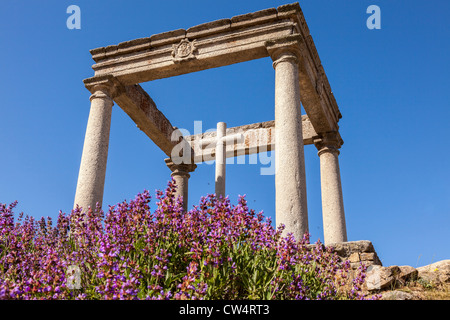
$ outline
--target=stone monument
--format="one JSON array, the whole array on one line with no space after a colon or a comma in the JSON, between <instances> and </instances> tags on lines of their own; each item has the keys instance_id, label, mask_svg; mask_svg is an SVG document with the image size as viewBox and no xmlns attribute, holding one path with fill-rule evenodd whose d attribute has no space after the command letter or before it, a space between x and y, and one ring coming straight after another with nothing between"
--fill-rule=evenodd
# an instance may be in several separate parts
<instances>
[{"instance_id":1,"label":"stone monument","mask_svg":"<svg viewBox=\"0 0 450 320\"><path fill-rule=\"evenodd\" d=\"M304 145L314 145L318 150L320 165L324 234L325 244L347 242L347 236L338 155L343 142L339 132L340 112L299 4L295 3L202 24L186 29L179 29L92 50L94 76L84 80L85 87L91 92L91 104L74 203L86 209L102 203L106 168L112 107L114 103L121 107L137 125L168 157L165 161L177 185L177 195L183 196L185 210L187 210L188 179L198 163L209 157L216 160L216 193L225 197L225 158L234 156L274 150L276 165L275 178L276 224L285 223L285 232L292 232L297 239L308 230L308 217L305 174ZM230 128L219 122L217 132L190 136L179 136L173 140L176 129L158 109L154 102L138 83L146 82L270 56L275 72L275 120ZM182 142L193 152L181 162L173 157L173 147ZM211 139L217 142L210 147L202 146L202 139ZM235 133L235 143L224 143L226 137ZM301 115L301 104L307 114Z\"/></svg>"}]
</instances>

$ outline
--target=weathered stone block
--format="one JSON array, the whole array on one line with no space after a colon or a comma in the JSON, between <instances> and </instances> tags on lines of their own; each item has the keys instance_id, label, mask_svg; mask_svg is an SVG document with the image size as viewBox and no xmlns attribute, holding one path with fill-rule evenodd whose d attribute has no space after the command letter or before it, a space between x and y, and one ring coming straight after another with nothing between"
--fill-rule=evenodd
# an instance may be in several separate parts
<instances>
[{"instance_id":1,"label":"weathered stone block","mask_svg":"<svg viewBox=\"0 0 450 320\"><path fill-rule=\"evenodd\" d=\"M186 30L182 29L178 29L176 30L170 31L157 34L153 35L150 38L152 47L153 46L162 46L162 45L178 43L180 41L185 38L186 34Z\"/></svg>"},{"instance_id":2,"label":"weathered stone block","mask_svg":"<svg viewBox=\"0 0 450 320\"><path fill-rule=\"evenodd\" d=\"M395 291L390 291L382 294L382 296L381 300L415 300L415 296L411 293L406 292L397 290L393 290Z\"/></svg>"},{"instance_id":3,"label":"weathered stone block","mask_svg":"<svg viewBox=\"0 0 450 320\"><path fill-rule=\"evenodd\" d=\"M191 27L191 28L187 29L186 33L186 37L190 39L194 39L200 37L206 36L212 34L225 31L231 28L231 20L229 19L222 19L210 22Z\"/></svg>"},{"instance_id":4,"label":"weathered stone block","mask_svg":"<svg viewBox=\"0 0 450 320\"><path fill-rule=\"evenodd\" d=\"M302 11L298 2L297 3L287 4L277 7L278 15L279 18L288 18Z\"/></svg>"},{"instance_id":5,"label":"weathered stone block","mask_svg":"<svg viewBox=\"0 0 450 320\"><path fill-rule=\"evenodd\" d=\"M251 13L249 13L237 16L231 18L231 27L233 28L238 27L249 26L257 24L271 21L277 19L277 11L274 7L269 9L267 9Z\"/></svg>"},{"instance_id":6,"label":"weathered stone block","mask_svg":"<svg viewBox=\"0 0 450 320\"><path fill-rule=\"evenodd\" d=\"M416 280L418 276L418 271L414 267L408 266L399 266L400 270L399 278L406 283L406 282Z\"/></svg>"},{"instance_id":7,"label":"weathered stone block","mask_svg":"<svg viewBox=\"0 0 450 320\"><path fill-rule=\"evenodd\" d=\"M142 38L136 39L129 41L122 42L118 44L118 53L121 54L125 54L147 50L151 49L151 41L150 37L145 37L147 38Z\"/></svg>"},{"instance_id":8,"label":"weathered stone block","mask_svg":"<svg viewBox=\"0 0 450 320\"><path fill-rule=\"evenodd\" d=\"M361 261L374 261L377 257L376 258L376 254L375 252L371 252L367 253L363 252L365 253L361 253L360 256Z\"/></svg>"},{"instance_id":9,"label":"weathered stone block","mask_svg":"<svg viewBox=\"0 0 450 320\"><path fill-rule=\"evenodd\" d=\"M329 244L330 247L333 247L333 250L341 256L349 256L351 253L356 252L364 253L371 252L375 252L373 245L370 241L365 240L362 240L358 241L350 241L346 242L336 243Z\"/></svg>"},{"instance_id":10,"label":"weathered stone block","mask_svg":"<svg viewBox=\"0 0 450 320\"><path fill-rule=\"evenodd\" d=\"M360 256L358 252L355 252L351 254L348 259L351 263L359 262L361 261Z\"/></svg>"},{"instance_id":11,"label":"weathered stone block","mask_svg":"<svg viewBox=\"0 0 450 320\"><path fill-rule=\"evenodd\" d=\"M100 48L91 49L90 52L92 56L92 59L96 62L98 62L104 59L105 57L105 49L104 47L100 47Z\"/></svg>"},{"instance_id":12,"label":"weathered stone block","mask_svg":"<svg viewBox=\"0 0 450 320\"><path fill-rule=\"evenodd\" d=\"M400 273L400 270L398 266L383 267L381 266L372 266L368 271L366 275L366 282L367 290L372 291L381 290L394 287L395 285L396 275Z\"/></svg>"},{"instance_id":13,"label":"weathered stone block","mask_svg":"<svg viewBox=\"0 0 450 320\"><path fill-rule=\"evenodd\" d=\"M443 260L438 262L422 267L417 268L418 273L418 277L423 279L432 284L437 285L446 283L450 283L450 260Z\"/></svg>"},{"instance_id":14,"label":"weathered stone block","mask_svg":"<svg viewBox=\"0 0 450 320\"><path fill-rule=\"evenodd\" d=\"M117 55L118 46L116 45L110 45L106 47L105 48L105 57L108 58L113 57Z\"/></svg>"}]
</instances>

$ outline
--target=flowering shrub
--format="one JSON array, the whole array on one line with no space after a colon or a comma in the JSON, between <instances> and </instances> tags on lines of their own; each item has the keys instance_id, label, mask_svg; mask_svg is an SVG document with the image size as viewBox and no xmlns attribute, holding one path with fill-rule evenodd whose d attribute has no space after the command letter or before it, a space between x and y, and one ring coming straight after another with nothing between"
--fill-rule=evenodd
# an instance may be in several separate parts
<instances>
[{"instance_id":1,"label":"flowering shrub","mask_svg":"<svg viewBox=\"0 0 450 320\"><path fill-rule=\"evenodd\" d=\"M149 206L150 196L148 191L138 194L134 200L110 207L107 216L98 208L84 212L78 207L68 215L60 213L55 227L50 218L37 221L21 213L16 223L12 212L17 202L7 206L0 203L0 299L364 299L361 290L365 271L362 267L352 281L348 276L349 262L339 263L339 258L321 244L309 245L309 234L296 241L291 234L282 238L283 227L273 228L270 220L248 208L244 197L240 197L237 205L231 205L228 198L218 200L213 194L202 198L199 204L187 213L183 211L181 199L175 200L174 193L176 187L172 179L165 192L157 191L157 209L152 213ZM345 283L350 284L350 289L343 290Z\"/></svg>"}]
</instances>

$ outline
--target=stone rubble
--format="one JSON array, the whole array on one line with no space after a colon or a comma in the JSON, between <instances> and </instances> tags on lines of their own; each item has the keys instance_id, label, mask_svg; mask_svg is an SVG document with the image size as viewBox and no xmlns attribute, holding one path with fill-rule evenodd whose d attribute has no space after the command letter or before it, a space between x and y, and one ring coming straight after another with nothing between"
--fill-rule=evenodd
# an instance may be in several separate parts
<instances>
[{"instance_id":1,"label":"stone rubble","mask_svg":"<svg viewBox=\"0 0 450 320\"><path fill-rule=\"evenodd\" d=\"M352 241L327 245L327 247L332 247L334 252L339 256L342 262L349 260L353 275L362 263L367 267L366 274L366 280L363 286L363 291L369 296L377 294L381 294L381 300L421 300L426 299L423 291L434 289L449 293L448 295L450 299L450 260L443 260L424 266L416 268L406 265L400 266L396 265L388 266L383 266L371 242L366 240Z\"/></svg>"}]
</instances>

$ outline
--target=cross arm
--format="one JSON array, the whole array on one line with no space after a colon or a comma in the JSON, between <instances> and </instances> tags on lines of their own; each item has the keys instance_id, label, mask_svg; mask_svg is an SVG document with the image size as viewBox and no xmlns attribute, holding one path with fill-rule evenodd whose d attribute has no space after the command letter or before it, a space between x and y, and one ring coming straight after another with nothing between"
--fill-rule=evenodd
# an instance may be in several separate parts
<instances>
[{"instance_id":1,"label":"cross arm","mask_svg":"<svg viewBox=\"0 0 450 320\"><path fill-rule=\"evenodd\" d=\"M242 135L242 139L229 141L226 146L226 157L233 157L241 155L248 155L261 152L271 151L275 149L275 121L268 121L241 126L228 128L226 131L227 136L236 135ZM215 159L216 137L216 132L208 132L206 133L192 135L184 137L194 151L194 162L196 163ZM303 139L304 145L313 144L313 138L317 135L307 115L302 116Z\"/></svg>"}]
</instances>

